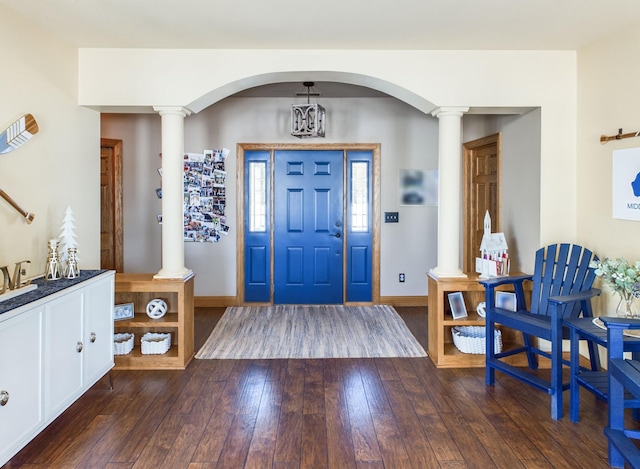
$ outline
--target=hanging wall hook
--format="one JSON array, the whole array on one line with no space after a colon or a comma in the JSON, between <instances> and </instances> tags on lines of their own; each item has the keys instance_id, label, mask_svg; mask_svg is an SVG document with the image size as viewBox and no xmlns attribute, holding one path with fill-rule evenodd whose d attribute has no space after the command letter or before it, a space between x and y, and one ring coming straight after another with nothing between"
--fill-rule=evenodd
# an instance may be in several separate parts
<instances>
[{"instance_id":1,"label":"hanging wall hook","mask_svg":"<svg viewBox=\"0 0 640 469\"><path fill-rule=\"evenodd\" d=\"M640 135L640 130L635 132L625 133L623 133L623 129L621 128L620 127L617 134L612 136L608 136L602 135L600 138L600 142L603 144L608 142L609 141L614 140L618 140L635 137L639 137Z\"/></svg>"}]
</instances>

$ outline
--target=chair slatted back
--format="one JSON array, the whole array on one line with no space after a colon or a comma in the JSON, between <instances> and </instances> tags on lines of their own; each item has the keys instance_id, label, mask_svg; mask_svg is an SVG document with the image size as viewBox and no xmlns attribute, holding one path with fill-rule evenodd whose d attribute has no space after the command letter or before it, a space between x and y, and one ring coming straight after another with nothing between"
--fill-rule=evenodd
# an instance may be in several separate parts
<instances>
[{"instance_id":1,"label":"chair slatted back","mask_svg":"<svg viewBox=\"0 0 640 469\"><path fill-rule=\"evenodd\" d=\"M589 268L590 261L595 258L590 250L577 245L565 244L548 245L536 251L531 304L530 310L532 314L549 315L549 296L567 295L591 289L595 276L594 269ZM582 307L579 302L573 304L570 311L563 311L563 316L578 317Z\"/></svg>"}]
</instances>

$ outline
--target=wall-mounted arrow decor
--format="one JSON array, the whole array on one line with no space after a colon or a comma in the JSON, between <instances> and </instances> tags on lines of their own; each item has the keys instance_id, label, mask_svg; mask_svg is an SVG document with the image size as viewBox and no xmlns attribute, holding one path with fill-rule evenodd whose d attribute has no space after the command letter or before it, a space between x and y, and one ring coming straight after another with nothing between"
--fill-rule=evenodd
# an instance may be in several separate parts
<instances>
[{"instance_id":1,"label":"wall-mounted arrow decor","mask_svg":"<svg viewBox=\"0 0 640 469\"><path fill-rule=\"evenodd\" d=\"M26 114L12 124L0 134L0 154L7 153L19 147L35 135L38 131L38 125L34 118L31 114Z\"/></svg>"},{"instance_id":2,"label":"wall-mounted arrow decor","mask_svg":"<svg viewBox=\"0 0 640 469\"><path fill-rule=\"evenodd\" d=\"M0 134L0 154L9 153L20 146L33 137L38 131L38 125L34 118L31 114L26 114L12 124ZM25 218L28 225L34 220L34 214L25 211L7 194L0 188L0 196Z\"/></svg>"}]
</instances>

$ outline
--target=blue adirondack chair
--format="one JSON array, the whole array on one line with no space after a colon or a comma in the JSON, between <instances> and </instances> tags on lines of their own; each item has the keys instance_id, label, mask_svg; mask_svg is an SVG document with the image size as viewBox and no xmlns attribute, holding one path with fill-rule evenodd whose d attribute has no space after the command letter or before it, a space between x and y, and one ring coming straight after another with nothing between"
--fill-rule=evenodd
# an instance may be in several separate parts
<instances>
[{"instance_id":1,"label":"blue adirondack chair","mask_svg":"<svg viewBox=\"0 0 640 469\"><path fill-rule=\"evenodd\" d=\"M640 361L623 359L624 346L623 341L623 331L629 329L640 329L640 320L601 317L607 327L609 360L608 364L609 378L609 392L608 425L604 430L609 442L609 462L612 467L619 468L625 467L625 461L631 468L640 468L640 450L634 442L640 440L640 431L636 429L626 428L624 414L629 395L625 395L625 391L633 396L636 400L640 399Z\"/></svg>"},{"instance_id":2,"label":"blue adirondack chair","mask_svg":"<svg viewBox=\"0 0 640 469\"><path fill-rule=\"evenodd\" d=\"M591 251L578 245L564 244L553 244L536 251L534 274L518 276L493 278L479 281L485 286L486 318L486 385L495 384L495 369L551 394L551 418L556 419L562 418L563 408L562 397L563 391L569 388L569 382L563 382L563 365L570 365L562 356L562 339L569 336L562 324L564 317L592 316L591 297L600 294L600 290L591 288L595 277L594 269L588 267L594 256ZM524 345L496 353L494 340L496 324L522 332ZM517 312L495 307L495 292L499 285L512 285L516 296ZM505 362L503 358L526 352L529 368L517 367ZM536 371L538 367L538 355L551 359L550 379L543 378L544 374ZM589 341L589 350L592 370L598 370L600 366L596 345ZM523 283L532 280L532 295L528 311ZM551 351L540 350L536 338L545 339L551 343Z\"/></svg>"}]
</instances>

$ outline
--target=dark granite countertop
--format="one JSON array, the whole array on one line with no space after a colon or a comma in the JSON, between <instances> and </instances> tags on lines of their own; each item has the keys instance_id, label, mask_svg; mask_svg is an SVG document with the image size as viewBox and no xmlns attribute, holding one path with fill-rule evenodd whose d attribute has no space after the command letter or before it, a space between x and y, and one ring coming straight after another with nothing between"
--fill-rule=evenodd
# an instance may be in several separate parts
<instances>
[{"instance_id":1,"label":"dark granite countertop","mask_svg":"<svg viewBox=\"0 0 640 469\"><path fill-rule=\"evenodd\" d=\"M74 279L69 279L45 280L42 278L35 279L30 283L39 285L36 289L15 297L0 302L0 314L7 312L55 293L78 284L108 271L106 270L82 270L79 277Z\"/></svg>"}]
</instances>

